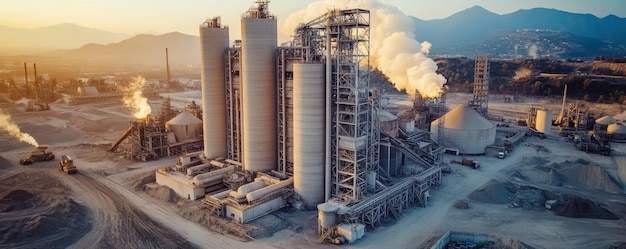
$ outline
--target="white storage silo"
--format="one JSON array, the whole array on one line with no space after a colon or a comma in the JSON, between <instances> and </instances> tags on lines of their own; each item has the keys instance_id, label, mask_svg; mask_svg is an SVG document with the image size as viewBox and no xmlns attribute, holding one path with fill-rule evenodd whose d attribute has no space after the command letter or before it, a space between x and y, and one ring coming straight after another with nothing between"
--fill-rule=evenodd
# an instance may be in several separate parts
<instances>
[{"instance_id":1,"label":"white storage silo","mask_svg":"<svg viewBox=\"0 0 626 249\"><path fill-rule=\"evenodd\" d=\"M623 125L618 123L612 123L614 124L609 124L607 127L607 133L610 137L612 141L621 142L622 142L626 141L626 126Z\"/></svg>"},{"instance_id":2,"label":"white storage silo","mask_svg":"<svg viewBox=\"0 0 626 249\"><path fill-rule=\"evenodd\" d=\"M485 153L485 148L495 142L496 128L495 124L486 119L476 111L467 105L463 104L456 107L440 118L430 123L430 129L433 139L444 146L457 148L461 154L481 154ZM443 133L441 137L443 141L439 141L439 133Z\"/></svg>"},{"instance_id":3,"label":"white storage silo","mask_svg":"<svg viewBox=\"0 0 626 249\"><path fill-rule=\"evenodd\" d=\"M378 111L378 115L380 131L385 133L393 137L398 137L400 124L400 119L396 116L385 110L381 109Z\"/></svg>"},{"instance_id":4,"label":"white storage silo","mask_svg":"<svg viewBox=\"0 0 626 249\"><path fill-rule=\"evenodd\" d=\"M276 99L277 91L275 75L276 71L277 27L276 19L268 11L266 2L259 1L258 7L252 7L244 15L241 20L242 39L241 44L241 57L242 65L241 76L242 122L243 158L242 162L245 169L254 172L267 171L277 168L277 103Z\"/></svg>"},{"instance_id":5,"label":"white storage silo","mask_svg":"<svg viewBox=\"0 0 626 249\"><path fill-rule=\"evenodd\" d=\"M610 116L605 116L595 120L594 129L594 130L601 131L607 131L609 125L617 123L617 120L614 118Z\"/></svg>"},{"instance_id":6,"label":"white storage silo","mask_svg":"<svg viewBox=\"0 0 626 249\"><path fill-rule=\"evenodd\" d=\"M550 133L552 124L552 112L551 112L546 109L537 109L536 112L536 116L535 129L540 132L545 133Z\"/></svg>"},{"instance_id":7,"label":"white storage silo","mask_svg":"<svg viewBox=\"0 0 626 249\"><path fill-rule=\"evenodd\" d=\"M201 79L203 120L204 148L204 156L207 158L225 157L227 153L226 140L226 114L225 91L225 79L224 56L229 44L229 29L221 26L220 17L215 18L209 19L200 25L201 69Z\"/></svg>"},{"instance_id":8,"label":"white storage silo","mask_svg":"<svg viewBox=\"0 0 626 249\"><path fill-rule=\"evenodd\" d=\"M174 134L177 142L182 142L189 139L197 138L201 137L203 128L202 121L191 114L187 112L183 112L178 115L170 120L166 122L165 126L168 131L172 131Z\"/></svg>"},{"instance_id":9,"label":"white storage silo","mask_svg":"<svg viewBox=\"0 0 626 249\"><path fill-rule=\"evenodd\" d=\"M306 204L307 209L314 209L318 203L324 203L325 155L325 64L293 64L294 83L293 92L293 131L294 167L293 171L294 177L294 191L303 198Z\"/></svg>"}]
</instances>

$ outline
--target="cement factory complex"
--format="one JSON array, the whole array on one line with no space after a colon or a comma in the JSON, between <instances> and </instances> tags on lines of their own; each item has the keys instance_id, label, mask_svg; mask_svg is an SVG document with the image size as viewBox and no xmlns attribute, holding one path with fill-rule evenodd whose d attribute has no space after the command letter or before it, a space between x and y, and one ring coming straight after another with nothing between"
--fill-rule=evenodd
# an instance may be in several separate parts
<instances>
[{"instance_id":1,"label":"cement factory complex","mask_svg":"<svg viewBox=\"0 0 626 249\"><path fill-rule=\"evenodd\" d=\"M623 110L611 111L579 101L567 100L567 85L561 102L545 104L541 100L519 106L489 94L491 57L484 55L475 57L473 91L462 100L443 84L436 98L416 91L402 96L383 93L370 84L371 62L371 34L375 28L368 9L332 9L296 27L289 43L278 44L277 18L269 11L269 1L259 0L241 16L241 40L230 40L229 27L220 17L210 17L199 25L201 68L201 102L185 100L185 108L175 108L172 103L182 98L173 93L166 96L147 91L140 92L151 101L160 99L160 108L101 131L113 136L90 135L89 142L77 142L77 154L68 143L38 145L26 160L20 150L22 172L35 172L51 164L58 149L59 169L69 175L52 177L71 186L86 184L85 193L78 195L92 211L80 211L81 215L96 214L93 223L146 228L126 238L99 228L68 246L88 246L98 237L98 246L160 247L299 248L344 246L350 248L536 248L565 248L553 237L564 236L572 240L564 245L591 247L625 241L626 200L624 196L626 188L626 127L618 114ZM64 137L78 120L95 119L95 115L116 115L120 110L107 107L106 102L119 101L123 94L89 94L90 88L84 88L65 105L29 101L26 114L14 115L18 119L44 119L46 112L58 111L60 117L79 110L98 110L55 126ZM294 231L273 233L258 238L242 226L265 222L274 215L287 224ZM155 193L164 188L176 196L173 206L132 196ZM109 217L107 208L132 214L127 224ZM582 218L571 233L556 229L566 227L565 217ZM134 162L131 166L109 167L104 157ZM577 242L575 238L596 226L606 237L590 234ZM98 209L98 196L105 196L115 203ZM30 181L13 173L8 174L4 182ZM145 234L154 234L155 242L142 245ZM210 228L187 225L188 220L198 221ZM107 188L118 194L92 194ZM4 208L6 197L0 201L3 213L16 207ZM151 223L166 223L163 231ZM47 118L48 122L61 122L59 118ZM195 205L191 212L180 207ZM123 172L142 172L126 177ZM9 217L0 212L0 222ZM17 151L5 158L18 157ZM23 200L27 194L17 193ZM24 247L16 242L10 246Z\"/></svg>"}]
</instances>

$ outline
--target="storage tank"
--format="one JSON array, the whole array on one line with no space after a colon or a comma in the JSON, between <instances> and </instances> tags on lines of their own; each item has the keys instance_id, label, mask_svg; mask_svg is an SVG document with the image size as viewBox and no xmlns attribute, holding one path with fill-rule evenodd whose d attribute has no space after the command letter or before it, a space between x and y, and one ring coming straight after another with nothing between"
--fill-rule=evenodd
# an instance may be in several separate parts
<instances>
[{"instance_id":1,"label":"storage tank","mask_svg":"<svg viewBox=\"0 0 626 249\"><path fill-rule=\"evenodd\" d=\"M625 142L626 140L626 126L623 125L618 123L614 123L607 126L607 133L610 137L612 141L617 142Z\"/></svg>"},{"instance_id":2,"label":"storage tank","mask_svg":"<svg viewBox=\"0 0 626 249\"><path fill-rule=\"evenodd\" d=\"M338 208L337 206L330 203L322 203L318 205L317 204L318 212L318 224L323 228L327 229L331 228L336 225L336 215Z\"/></svg>"},{"instance_id":3,"label":"storage tank","mask_svg":"<svg viewBox=\"0 0 626 249\"><path fill-rule=\"evenodd\" d=\"M219 16L208 20L201 24L199 30L200 34L201 64L201 81L203 120L203 134L204 156L210 159L226 156L227 152L226 141L226 112L224 55L229 46L229 31L227 27L222 27Z\"/></svg>"},{"instance_id":4,"label":"storage tank","mask_svg":"<svg viewBox=\"0 0 626 249\"><path fill-rule=\"evenodd\" d=\"M552 124L552 112L551 112L546 109L537 109L536 114L536 123L535 121L536 126L536 130L543 133L550 133Z\"/></svg>"},{"instance_id":5,"label":"storage tank","mask_svg":"<svg viewBox=\"0 0 626 249\"><path fill-rule=\"evenodd\" d=\"M318 203L324 202L325 156L325 71L324 64L293 64L294 77L293 98L293 128L294 136L293 140L294 154L294 191L303 198L306 204L306 208L310 210L315 208Z\"/></svg>"},{"instance_id":6,"label":"storage tank","mask_svg":"<svg viewBox=\"0 0 626 249\"><path fill-rule=\"evenodd\" d=\"M380 109L378 112L378 115L380 131L385 133L393 137L398 137L400 122L400 119L396 116L389 112L385 110Z\"/></svg>"},{"instance_id":7,"label":"storage tank","mask_svg":"<svg viewBox=\"0 0 626 249\"><path fill-rule=\"evenodd\" d=\"M450 111L440 118L431 122L430 129L432 135L432 139L445 146L459 149L460 154L481 154L485 153L485 148L495 142L496 128L495 124L486 119L472 108L465 104L461 104ZM443 141L439 141L439 135L440 131L444 133L442 135Z\"/></svg>"},{"instance_id":8,"label":"storage tank","mask_svg":"<svg viewBox=\"0 0 626 249\"><path fill-rule=\"evenodd\" d=\"M243 143L243 164L245 169L254 172L267 171L277 168L277 116L276 97L277 93L276 82L276 65L275 61L277 45L277 22L273 15L269 13L266 2L258 0L258 6L250 8L242 17L241 22L242 39L241 44L241 63L242 67L241 74L242 123Z\"/></svg>"},{"instance_id":9,"label":"storage tank","mask_svg":"<svg viewBox=\"0 0 626 249\"><path fill-rule=\"evenodd\" d=\"M617 122L617 120L610 116L605 116L595 120L594 129L594 130L599 131L607 131L608 126Z\"/></svg>"},{"instance_id":10,"label":"storage tank","mask_svg":"<svg viewBox=\"0 0 626 249\"><path fill-rule=\"evenodd\" d=\"M266 195L285 188L289 187L293 184L294 180L293 178L289 178L279 183L268 186L248 193L247 195L246 193L246 198L248 202L252 202L256 200L260 199Z\"/></svg>"},{"instance_id":11,"label":"storage tank","mask_svg":"<svg viewBox=\"0 0 626 249\"><path fill-rule=\"evenodd\" d=\"M202 136L202 132L203 128L202 121L197 118L188 112L184 111L175 117L170 120L166 122L165 127L167 130L173 132L175 136L177 142L181 142L185 141L189 139L199 138Z\"/></svg>"}]
</instances>

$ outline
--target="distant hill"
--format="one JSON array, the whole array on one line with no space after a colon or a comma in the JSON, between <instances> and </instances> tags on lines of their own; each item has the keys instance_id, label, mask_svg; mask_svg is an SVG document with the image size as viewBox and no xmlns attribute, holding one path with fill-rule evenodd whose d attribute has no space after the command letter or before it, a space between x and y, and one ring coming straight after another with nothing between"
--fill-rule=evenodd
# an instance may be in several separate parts
<instances>
[{"instance_id":1,"label":"distant hill","mask_svg":"<svg viewBox=\"0 0 626 249\"><path fill-rule=\"evenodd\" d=\"M88 43L98 43L105 44L113 42L117 42L130 37L130 35L122 33L117 33L96 29L84 27L74 24L65 23L61 24L33 29L16 28L0 25L0 51L0 55L32 54L61 49L67 49L76 48Z\"/></svg>"},{"instance_id":2,"label":"distant hill","mask_svg":"<svg viewBox=\"0 0 626 249\"><path fill-rule=\"evenodd\" d=\"M602 44L610 49L602 49L602 52L614 53L613 48L618 51L626 46L626 19L611 15L601 18L588 14L576 14L553 9L539 8L527 10L520 10L506 15L498 15L478 6L474 6L443 19L432 20L428 21L414 18L415 30L418 40L433 43L432 54L442 54L457 53L464 50L468 52L459 55L471 55L473 50L480 49L477 45L482 45L489 39L496 40L514 33L524 34L525 30L555 31L556 33L538 33L533 35L542 37L546 35L553 38L555 34L560 34L561 42L570 43L570 38L575 39L578 45L586 46L588 44ZM567 56L569 51L565 51L560 55ZM528 46L524 43L519 43L518 46ZM580 44L580 39L587 39ZM505 53L503 50L496 53Z\"/></svg>"},{"instance_id":3,"label":"distant hill","mask_svg":"<svg viewBox=\"0 0 626 249\"><path fill-rule=\"evenodd\" d=\"M199 50L200 51L199 37L175 32L159 35L153 35L145 34L137 35L119 42L104 45L91 43L83 46L77 49L56 51L45 54L51 56L60 56L66 59L84 60L85 62L94 63L134 64L163 66L165 63L165 48L169 49L169 59L170 65L178 65L199 64L200 60Z\"/></svg>"}]
</instances>

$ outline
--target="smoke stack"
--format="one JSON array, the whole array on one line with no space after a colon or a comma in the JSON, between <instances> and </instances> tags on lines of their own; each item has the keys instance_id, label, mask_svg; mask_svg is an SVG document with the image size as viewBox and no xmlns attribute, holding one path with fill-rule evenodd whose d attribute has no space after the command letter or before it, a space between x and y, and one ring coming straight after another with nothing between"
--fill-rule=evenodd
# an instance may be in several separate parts
<instances>
[{"instance_id":1,"label":"smoke stack","mask_svg":"<svg viewBox=\"0 0 626 249\"><path fill-rule=\"evenodd\" d=\"M37 78L37 76L36 63L33 64L34 70L34 82L35 90L34 88L35 92L35 100L36 100L40 99L38 98L39 88Z\"/></svg>"},{"instance_id":2,"label":"smoke stack","mask_svg":"<svg viewBox=\"0 0 626 249\"><path fill-rule=\"evenodd\" d=\"M169 65L168 50L168 48L165 49L166 53L166 76L167 84L167 88L170 88L171 77Z\"/></svg>"},{"instance_id":3,"label":"smoke stack","mask_svg":"<svg viewBox=\"0 0 626 249\"><path fill-rule=\"evenodd\" d=\"M27 66L25 61L24 64L25 77L25 81L26 97L28 98L30 94L29 91L28 77L27 70Z\"/></svg>"}]
</instances>

